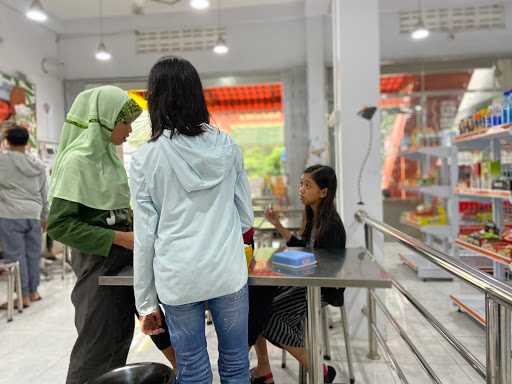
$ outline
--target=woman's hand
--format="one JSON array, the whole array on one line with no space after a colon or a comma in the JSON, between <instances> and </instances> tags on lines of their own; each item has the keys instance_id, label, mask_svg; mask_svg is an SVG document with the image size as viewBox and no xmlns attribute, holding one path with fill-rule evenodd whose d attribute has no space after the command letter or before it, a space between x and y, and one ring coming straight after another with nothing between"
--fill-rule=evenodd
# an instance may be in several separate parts
<instances>
[{"instance_id":1,"label":"woman's hand","mask_svg":"<svg viewBox=\"0 0 512 384\"><path fill-rule=\"evenodd\" d=\"M157 310L147 315L140 317L141 327L142 332L147 335L157 335L165 332L163 328L161 312L158 308Z\"/></svg>"},{"instance_id":2,"label":"woman's hand","mask_svg":"<svg viewBox=\"0 0 512 384\"><path fill-rule=\"evenodd\" d=\"M265 214L265 218L273 225L276 226L280 225L280 220L277 212L274 211L273 208L266 208L264 214Z\"/></svg>"},{"instance_id":3,"label":"woman's hand","mask_svg":"<svg viewBox=\"0 0 512 384\"><path fill-rule=\"evenodd\" d=\"M115 231L115 233L113 243L114 244L130 250L133 250L134 246L134 241L133 232L125 232Z\"/></svg>"}]
</instances>

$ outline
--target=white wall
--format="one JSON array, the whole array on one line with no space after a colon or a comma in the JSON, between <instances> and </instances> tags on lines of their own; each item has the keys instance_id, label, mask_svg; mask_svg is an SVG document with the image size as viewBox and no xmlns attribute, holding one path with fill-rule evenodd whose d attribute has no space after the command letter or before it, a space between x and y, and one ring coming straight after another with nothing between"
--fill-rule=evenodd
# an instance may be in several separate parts
<instances>
[{"instance_id":1,"label":"white wall","mask_svg":"<svg viewBox=\"0 0 512 384\"><path fill-rule=\"evenodd\" d=\"M51 57L56 58L58 54L58 45L55 40L56 35L29 21L22 15L7 8L0 4L0 37L4 40L0 45L0 70L11 75L18 71L24 73L30 81L36 85L36 94L38 129L38 140L57 140L64 118L64 102L62 81L54 74L45 74L41 67L41 60L45 57ZM47 102L50 106L50 111L47 119L43 106Z\"/></svg>"}]
</instances>

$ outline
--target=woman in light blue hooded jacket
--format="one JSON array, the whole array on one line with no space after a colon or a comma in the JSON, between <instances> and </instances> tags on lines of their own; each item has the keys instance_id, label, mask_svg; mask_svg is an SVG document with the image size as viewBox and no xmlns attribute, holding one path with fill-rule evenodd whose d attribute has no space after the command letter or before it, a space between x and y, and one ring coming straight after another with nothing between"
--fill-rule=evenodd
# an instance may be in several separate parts
<instances>
[{"instance_id":1,"label":"woman in light blue hooded jacket","mask_svg":"<svg viewBox=\"0 0 512 384\"><path fill-rule=\"evenodd\" d=\"M219 371L222 383L245 384L249 382L247 331L248 316L247 269L244 253L242 233L252 227L253 219L249 184L245 173L240 149L228 135L211 126L200 79L194 67L186 60L175 57L166 57L156 63L150 73L148 87L148 105L152 127L152 139L133 156L130 167L130 184L133 198L135 247L134 252L134 285L137 308L142 317L143 331L149 334L159 332L161 324L158 309L159 300L163 303L173 345L177 355L177 379L180 384L213 382L206 342L204 315L206 303L212 314L219 342Z\"/></svg>"}]
</instances>

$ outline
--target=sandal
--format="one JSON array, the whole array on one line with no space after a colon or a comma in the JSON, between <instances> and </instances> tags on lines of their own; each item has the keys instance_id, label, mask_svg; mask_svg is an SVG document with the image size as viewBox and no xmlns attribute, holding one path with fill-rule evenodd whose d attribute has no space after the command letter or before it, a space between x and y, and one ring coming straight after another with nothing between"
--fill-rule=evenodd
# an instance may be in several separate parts
<instances>
[{"instance_id":1,"label":"sandal","mask_svg":"<svg viewBox=\"0 0 512 384\"><path fill-rule=\"evenodd\" d=\"M251 384L274 384L273 376L272 372L271 372L266 375L257 377L253 375L254 369L252 369L251 372L250 376L250 380Z\"/></svg>"},{"instance_id":2,"label":"sandal","mask_svg":"<svg viewBox=\"0 0 512 384\"><path fill-rule=\"evenodd\" d=\"M30 301L32 302L41 301L42 299L42 297L38 294L40 293L36 293L34 294L30 294Z\"/></svg>"},{"instance_id":3,"label":"sandal","mask_svg":"<svg viewBox=\"0 0 512 384\"><path fill-rule=\"evenodd\" d=\"M329 384L333 383L337 373L334 367L323 364L324 376L324 383Z\"/></svg>"}]
</instances>

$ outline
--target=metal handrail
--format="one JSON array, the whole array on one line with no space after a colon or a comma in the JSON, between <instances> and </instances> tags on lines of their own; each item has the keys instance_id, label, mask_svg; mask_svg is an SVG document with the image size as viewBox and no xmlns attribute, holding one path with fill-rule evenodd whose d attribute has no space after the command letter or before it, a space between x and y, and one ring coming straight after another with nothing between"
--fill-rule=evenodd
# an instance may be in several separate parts
<instances>
[{"instance_id":1,"label":"metal handrail","mask_svg":"<svg viewBox=\"0 0 512 384\"><path fill-rule=\"evenodd\" d=\"M378 221L372 218L364 211L357 211L355 217L362 223L367 224L385 234L390 236L416 253L424 257L429 261L482 291L512 308L512 288L506 284L453 257L435 249L387 224Z\"/></svg>"},{"instance_id":2,"label":"metal handrail","mask_svg":"<svg viewBox=\"0 0 512 384\"><path fill-rule=\"evenodd\" d=\"M379 297L373 292L372 294L375 301L377 305L381 310L402 339L410 350L428 376L430 377L433 383L438 384L442 384L440 379L412 341L405 331L398 322L389 311Z\"/></svg>"},{"instance_id":3,"label":"metal handrail","mask_svg":"<svg viewBox=\"0 0 512 384\"><path fill-rule=\"evenodd\" d=\"M443 326L441 322L435 318L432 314L399 283L393 279L392 284L408 301L430 324L467 362L483 379L486 379L485 367L476 356L463 345L456 337L451 334L447 328Z\"/></svg>"},{"instance_id":4,"label":"metal handrail","mask_svg":"<svg viewBox=\"0 0 512 384\"><path fill-rule=\"evenodd\" d=\"M364 224L366 248L370 254L374 254L374 242L373 229L377 230L384 234L389 236L429 261L485 293L486 319L486 365L484 374L483 366L477 358L473 355L452 335L416 300L397 282L393 280L393 284L429 322L482 377L486 379L486 384L512 384L511 355L511 326L512 288L500 281L483 273L458 259L439 251L385 223L373 219L365 211L359 211L354 215L358 221ZM376 316L375 311L377 304L397 330L402 338L420 361L434 383L440 382L428 365L423 364L424 359L395 321L372 289L368 289L367 313L369 332L369 358L374 359L378 357L377 350L377 340L382 344L381 340L376 329ZM386 345L382 345L386 353L390 352ZM393 359L393 366L397 362Z\"/></svg>"}]
</instances>

